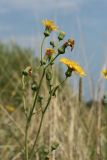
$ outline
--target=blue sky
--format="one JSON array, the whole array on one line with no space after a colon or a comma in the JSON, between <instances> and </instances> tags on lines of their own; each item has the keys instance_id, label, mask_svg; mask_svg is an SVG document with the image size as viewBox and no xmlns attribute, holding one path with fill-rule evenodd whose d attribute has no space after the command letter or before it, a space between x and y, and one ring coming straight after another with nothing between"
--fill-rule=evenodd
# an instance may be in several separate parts
<instances>
[{"instance_id":1,"label":"blue sky","mask_svg":"<svg viewBox=\"0 0 107 160\"><path fill-rule=\"evenodd\" d=\"M84 79L85 83L85 94L88 95L88 100L92 95L90 97L90 92L92 92L93 88L96 88L100 80L100 76L99 74L102 67L106 66L107 62L107 1L105 0L48 0L0 0L0 40L6 43L10 41L10 40L14 40L18 43L24 46L29 46L35 48L35 53L38 53L38 48L40 40L41 42L42 36L43 28L41 24L42 19L50 19L55 21L59 27L67 33L66 38L73 37L76 43L74 51L71 54L69 50L68 51L67 57L78 61L79 64L81 64L88 74L87 78Z\"/></svg>"}]
</instances>

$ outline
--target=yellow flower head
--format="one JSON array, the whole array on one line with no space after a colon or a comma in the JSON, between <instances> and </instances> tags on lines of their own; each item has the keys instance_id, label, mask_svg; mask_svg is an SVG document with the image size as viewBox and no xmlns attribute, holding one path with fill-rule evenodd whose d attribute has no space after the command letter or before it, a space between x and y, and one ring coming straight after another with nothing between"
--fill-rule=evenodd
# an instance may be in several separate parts
<instances>
[{"instance_id":1,"label":"yellow flower head","mask_svg":"<svg viewBox=\"0 0 107 160\"><path fill-rule=\"evenodd\" d=\"M80 65L79 67L79 63L78 65L75 61L70 60L66 58L61 58L60 61L61 62L65 64L70 70L75 72L79 74L81 76L85 76L86 75L84 71Z\"/></svg>"},{"instance_id":2,"label":"yellow flower head","mask_svg":"<svg viewBox=\"0 0 107 160\"><path fill-rule=\"evenodd\" d=\"M107 69L104 69L100 72L103 74L104 78L106 78L107 80Z\"/></svg>"},{"instance_id":3,"label":"yellow flower head","mask_svg":"<svg viewBox=\"0 0 107 160\"><path fill-rule=\"evenodd\" d=\"M51 31L56 30L54 31L58 30L58 28L54 23L53 21L49 20L43 20L42 23L45 27L44 35L47 37L50 35Z\"/></svg>"},{"instance_id":4,"label":"yellow flower head","mask_svg":"<svg viewBox=\"0 0 107 160\"><path fill-rule=\"evenodd\" d=\"M51 48L47 48L45 54L49 56L51 56L51 55L56 53L56 51L55 50Z\"/></svg>"},{"instance_id":5,"label":"yellow flower head","mask_svg":"<svg viewBox=\"0 0 107 160\"><path fill-rule=\"evenodd\" d=\"M54 23L53 21L49 20L43 20L42 22L45 27L52 31L55 30L55 32L58 28Z\"/></svg>"}]
</instances>

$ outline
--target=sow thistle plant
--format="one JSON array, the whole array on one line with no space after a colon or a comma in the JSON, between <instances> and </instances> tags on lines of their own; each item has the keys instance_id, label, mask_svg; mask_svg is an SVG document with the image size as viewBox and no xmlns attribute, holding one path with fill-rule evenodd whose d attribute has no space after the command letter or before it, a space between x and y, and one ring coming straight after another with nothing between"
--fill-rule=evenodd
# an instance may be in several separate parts
<instances>
[{"instance_id":1,"label":"sow thistle plant","mask_svg":"<svg viewBox=\"0 0 107 160\"><path fill-rule=\"evenodd\" d=\"M35 154L38 152L38 154L41 154L41 160L43 159L44 160L49 159L49 154L58 147L57 143L52 144L51 149L50 151L44 152L45 149L42 145L40 150L37 148L38 144L37 144L39 137L44 118L45 114L46 113L51 101L52 97L57 95L56 94L56 93L59 88L67 79L67 78L72 76L72 72L76 72L80 76L82 77L86 75L84 71L81 66L72 60L70 60L66 58L61 58L59 61L67 66L67 70L65 73L65 79L57 85L56 86L53 82L54 75L53 74L53 69L54 63L59 56L63 54L65 54L67 48L70 47L72 52L75 42L73 38L66 40L68 41L63 42L65 36L65 32L59 30L58 28L53 21L45 20L43 20L43 24L45 28L44 32L44 36L41 44L40 55L40 64L37 72L41 71L41 77L39 83L33 76L33 70L31 66L26 67L23 71L22 74L22 84L24 93L23 96L24 111L26 118L25 136L24 155L24 159L27 160L31 160L33 159ZM36 136L34 138L33 145L29 147L28 142L29 132L30 126L32 122L32 117L35 116L35 112L37 108L37 102L39 101L41 108L40 113L41 111L41 117L39 126L37 132ZM25 92L26 86L26 82L31 78L33 82L31 88L33 90L34 94L32 105L30 108L26 107ZM57 41L59 45L57 47L57 45L55 41L50 41L50 45L48 49L47 47L43 53L43 47L45 39L49 37L52 31L56 31L58 32ZM46 80L48 87L48 98L46 102L43 96L41 96L40 92L44 78Z\"/></svg>"}]
</instances>

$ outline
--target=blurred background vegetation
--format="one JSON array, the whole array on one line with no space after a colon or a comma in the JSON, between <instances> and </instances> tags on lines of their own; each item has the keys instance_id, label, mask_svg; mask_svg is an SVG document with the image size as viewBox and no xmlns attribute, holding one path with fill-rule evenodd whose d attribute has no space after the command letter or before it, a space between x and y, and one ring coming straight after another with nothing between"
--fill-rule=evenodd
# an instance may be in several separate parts
<instances>
[{"instance_id":1,"label":"blurred background vegetation","mask_svg":"<svg viewBox=\"0 0 107 160\"><path fill-rule=\"evenodd\" d=\"M68 81L63 87L58 90L56 97L53 97L52 102L45 117L38 145L38 148L42 146L41 155L38 154L34 159L41 160L46 160L45 155L50 148L55 143L59 144L58 148L49 155L50 159L51 160L107 160L107 107L105 103L100 102L91 100L90 102L85 102L82 96L82 87L83 83L80 78L78 84L77 95L75 95L71 85ZM23 95L21 78L22 74L22 70L27 66L31 65L35 74L35 79L39 80L41 73L36 72L37 67L38 63L38 59L33 55L34 51L29 48L22 48L14 43L7 45L0 43L0 138L0 160L22 160L22 149L24 141L24 137L25 119L23 111ZM30 147L35 136L38 124L40 119L39 114L39 103L38 105L37 116L34 117L30 128L29 143L29 147ZM31 107L33 91L32 93L31 88L32 81L28 82L28 86L26 94L27 100L27 105ZM55 80L55 84L62 80L62 69L58 65L54 68ZM47 86L45 81L41 93L46 96L47 93Z\"/></svg>"}]
</instances>

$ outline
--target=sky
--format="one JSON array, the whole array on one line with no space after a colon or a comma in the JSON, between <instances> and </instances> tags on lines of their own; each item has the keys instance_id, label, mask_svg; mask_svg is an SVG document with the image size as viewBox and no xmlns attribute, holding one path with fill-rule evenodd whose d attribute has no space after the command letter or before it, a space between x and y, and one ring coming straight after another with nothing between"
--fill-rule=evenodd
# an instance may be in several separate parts
<instances>
[{"instance_id":1,"label":"sky","mask_svg":"<svg viewBox=\"0 0 107 160\"><path fill-rule=\"evenodd\" d=\"M0 41L7 43L11 41L15 41L22 46L31 47L35 49L35 55L37 56L40 43L43 37L43 27L41 23L42 19L47 19L54 20L57 25L58 25L60 29L66 32L66 39L72 36L75 40L75 46L72 54L69 49L68 52L65 56L77 61L84 69L87 73L87 78L84 78L83 80L85 84L84 89L84 95L88 100L94 96L93 94L100 83L105 82L101 79L100 72L102 67L106 67L107 61L107 0L0 0ZM107 90L107 81L105 84L105 90ZM77 81L73 80L73 83L78 83Z\"/></svg>"}]
</instances>

